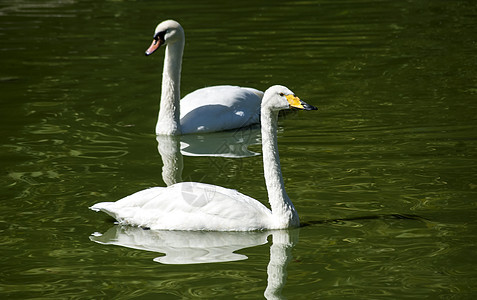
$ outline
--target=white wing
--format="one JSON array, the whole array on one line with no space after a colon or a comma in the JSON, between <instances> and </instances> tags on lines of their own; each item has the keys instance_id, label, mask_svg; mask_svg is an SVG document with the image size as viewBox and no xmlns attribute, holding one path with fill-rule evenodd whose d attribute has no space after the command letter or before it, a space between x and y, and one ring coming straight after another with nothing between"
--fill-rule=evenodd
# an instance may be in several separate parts
<instances>
[{"instance_id":1,"label":"white wing","mask_svg":"<svg viewBox=\"0 0 477 300\"><path fill-rule=\"evenodd\" d=\"M139 226L154 229L179 230L205 230L228 231L240 231L257 230L269 228L272 223L271 211L258 201L234 190L208 184L189 182L183 182L164 188L152 188L141 191L114 202L106 202L95 204L91 209L97 211L102 211L112 216L121 224Z\"/></svg>"},{"instance_id":2,"label":"white wing","mask_svg":"<svg viewBox=\"0 0 477 300\"><path fill-rule=\"evenodd\" d=\"M213 86L199 89L185 96L180 102L180 109L181 111L180 118L182 134L202 132L201 133L227 130L237 128L245 127L249 125L259 123L260 110L261 100L263 96L263 92L250 88L244 88L236 86Z\"/></svg>"}]
</instances>

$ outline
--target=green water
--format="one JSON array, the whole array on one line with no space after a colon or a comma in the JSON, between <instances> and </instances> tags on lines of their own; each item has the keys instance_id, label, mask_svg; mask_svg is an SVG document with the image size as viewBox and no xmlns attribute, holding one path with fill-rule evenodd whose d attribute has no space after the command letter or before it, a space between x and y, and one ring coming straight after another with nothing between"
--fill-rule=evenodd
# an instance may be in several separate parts
<instances>
[{"instance_id":1,"label":"green water","mask_svg":"<svg viewBox=\"0 0 477 300\"><path fill-rule=\"evenodd\" d=\"M477 35L477 4L473 1L362 1L206 1L177 1L1 0L0 5L0 165L0 250L0 295L2 299L259 299L265 295L270 299L473 299L477 294L477 206ZM186 35L181 94L209 85L232 84L264 89L273 84L284 84L307 102L319 107L319 111L294 113L281 118L278 143L286 188L306 226L296 230L264 233L171 235L116 227L105 215L87 210L94 202L113 201L149 186L165 186L154 130L157 114L164 49L149 57L143 56L158 21L173 17L183 25ZM261 156L234 158L184 155L181 179L210 183L236 189L266 203ZM186 259L207 260L207 253L225 261L186 265ZM183 264L164 264L164 259L182 259ZM260 145L252 142L249 151L261 153ZM123 245L106 245L118 239Z\"/></svg>"}]
</instances>

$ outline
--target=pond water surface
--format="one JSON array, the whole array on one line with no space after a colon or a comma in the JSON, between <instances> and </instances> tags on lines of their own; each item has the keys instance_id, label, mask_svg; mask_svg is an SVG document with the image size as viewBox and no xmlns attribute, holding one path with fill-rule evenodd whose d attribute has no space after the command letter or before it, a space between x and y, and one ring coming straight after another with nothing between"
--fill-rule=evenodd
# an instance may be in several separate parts
<instances>
[{"instance_id":1,"label":"pond water surface","mask_svg":"<svg viewBox=\"0 0 477 300\"><path fill-rule=\"evenodd\" d=\"M184 1L0 0L0 165L0 236L1 252L0 295L2 299L279 299L471 299L477 296L477 34L477 4L473 1L412 0L404 1L371 0L323 1L206 1ZM280 119L278 144L286 188L305 226L294 230L242 233L182 232L157 232L117 226L106 216L87 209L96 202L116 200L150 186L166 186L170 180L192 180L232 188L267 203L258 128L224 134L161 140L154 137L164 50L145 58L156 24L165 19L177 19L185 28L186 38L181 88L183 95L200 87L221 84L248 86L263 90L274 84L285 84L304 100L318 107L319 111L290 113ZM233 149L237 157L203 155ZM170 172L168 162L183 165ZM202 141L211 149L191 147Z\"/></svg>"}]
</instances>

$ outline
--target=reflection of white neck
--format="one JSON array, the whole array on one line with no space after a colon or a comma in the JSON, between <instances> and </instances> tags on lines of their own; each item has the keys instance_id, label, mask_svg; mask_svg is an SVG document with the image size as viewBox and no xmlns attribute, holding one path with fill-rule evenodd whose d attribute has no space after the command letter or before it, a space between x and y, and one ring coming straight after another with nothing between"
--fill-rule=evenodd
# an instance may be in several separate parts
<instances>
[{"instance_id":1,"label":"reflection of white neck","mask_svg":"<svg viewBox=\"0 0 477 300\"><path fill-rule=\"evenodd\" d=\"M267 188L269 201L274 218L278 228L299 227L299 220L298 215L292 203L285 190L281 169L278 151L277 138L277 133L278 111L273 111L262 107L261 116L262 138L263 159L264 169L264 175Z\"/></svg>"},{"instance_id":2,"label":"reflection of white neck","mask_svg":"<svg viewBox=\"0 0 477 300\"><path fill-rule=\"evenodd\" d=\"M291 259L292 258L291 251L298 239L298 231L291 232L283 230L273 232L273 243L270 248L270 261L267 268L268 282L267 287L264 293L265 298L269 300L272 299L284 299L281 292L286 282L287 276L287 266Z\"/></svg>"},{"instance_id":3,"label":"reflection of white neck","mask_svg":"<svg viewBox=\"0 0 477 300\"><path fill-rule=\"evenodd\" d=\"M183 162L183 158L180 149L180 142L179 137L177 137L166 135L157 135L156 139L158 143L158 151L160 155L163 162L162 176L164 183L168 186L182 181Z\"/></svg>"},{"instance_id":4,"label":"reflection of white neck","mask_svg":"<svg viewBox=\"0 0 477 300\"><path fill-rule=\"evenodd\" d=\"M156 126L156 134L173 135L181 134L180 125L180 108L179 104L180 100L180 82L181 68L184 45L184 39L183 37L166 46L163 73L160 109Z\"/></svg>"}]
</instances>

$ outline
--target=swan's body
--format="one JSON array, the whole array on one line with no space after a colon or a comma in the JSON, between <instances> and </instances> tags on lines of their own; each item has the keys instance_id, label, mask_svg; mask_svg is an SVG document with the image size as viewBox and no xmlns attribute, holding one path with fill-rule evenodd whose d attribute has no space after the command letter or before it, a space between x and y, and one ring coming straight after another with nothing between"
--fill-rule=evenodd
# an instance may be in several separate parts
<instances>
[{"instance_id":1,"label":"swan's body","mask_svg":"<svg viewBox=\"0 0 477 300\"><path fill-rule=\"evenodd\" d=\"M189 182L177 183L166 188L158 187L147 189L136 193L114 202L102 202L91 207L92 210L105 212L113 217L121 224L147 227L152 229L187 230L247 231L269 229L280 229L299 226L299 217L285 190L279 161L277 141L277 127L278 111L292 107L309 110L317 109L299 100L288 88L281 86L273 86L266 91L261 105L262 141L264 172L271 210L267 208L257 200L233 190L209 184Z\"/></svg>"},{"instance_id":2,"label":"swan's body","mask_svg":"<svg viewBox=\"0 0 477 300\"><path fill-rule=\"evenodd\" d=\"M263 92L250 88L244 88L236 86L216 86L199 89L185 96L180 102L180 117L181 131L184 135L185 133L212 132L221 131L249 126L249 125L259 123L260 107Z\"/></svg>"},{"instance_id":3,"label":"swan's body","mask_svg":"<svg viewBox=\"0 0 477 300\"><path fill-rule=\"evenodd\" d=\"M218 86L202 88L187 95L180 101L180 86L181 68L184 45L184 31L180 24L172 20L168 20L159 24L156 28L153 42L145 54L150 55L162 45L166 45L163 73L160 109L156 126L156 134L172 135L213 132L245 127L259 122L261 100L264 92L251 88L244 88L236 86Z\"/></svg>"},{"instance_id":4,"label":"swan's body","mask_svg":"<svg viewBox=\"0 0 477 300\"><path fill-rule=\"evenodd\" d=\"M105 202L94 205L92 210L100 210L114 217L120 224L138 226L154 229L190 230L246 231L252 229L266 228L272 217L271 211L259 202L234 190L208 184L192 182L182 182L170 186L166 188L156 187L140 191L115 202Z\"/></svg>"}]
</instances>

